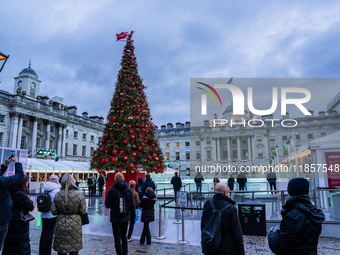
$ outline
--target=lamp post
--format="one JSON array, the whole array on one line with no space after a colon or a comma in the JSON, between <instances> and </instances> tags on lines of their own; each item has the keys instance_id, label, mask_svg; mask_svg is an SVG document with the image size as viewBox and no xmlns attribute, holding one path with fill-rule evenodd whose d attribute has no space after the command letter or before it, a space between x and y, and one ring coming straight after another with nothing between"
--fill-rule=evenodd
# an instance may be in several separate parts
<instances>
[{"instance_id":1,"label":"lamp post","mask_svg":"<svg viewBox=\"0 0 340 255\"><path fill-rule=\"evenodd\" d=\"M9 57L9 55L6 55L0 51L0 72L1 72L6 62Z\"/></svg>"}]
</instances>

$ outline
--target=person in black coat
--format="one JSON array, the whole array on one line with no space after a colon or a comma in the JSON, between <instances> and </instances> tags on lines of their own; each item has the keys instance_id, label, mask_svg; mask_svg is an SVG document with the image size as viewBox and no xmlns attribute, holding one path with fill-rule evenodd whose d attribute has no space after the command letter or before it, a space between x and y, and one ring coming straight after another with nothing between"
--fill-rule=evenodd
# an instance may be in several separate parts
<instances>
[{"instance_id":1,"label":"person in black coat","mask_svg":"<svg viewBox=\"0 0 340 255\"><path fill-rule=\"evenodd\" d=\"M276 182L277 178L275 173L271 170L269 170L271 171L267 173L267 180L270 186L270 190L273 191L271 190L276 190ZM273 195L273 192L270 193Z\"/></svg>"},{"instance_id":2,"label":"person in black coat","mask_svg":"<svg viewBox=\"0 0 340 255\"><path fill-rule=\"evenodd\" d=\"M123 174L118 171L115 175L115 182L113 186L109 190L106 198L105 205L107 208L111 208L110 213L110 221L112 224L113 234L114 236L116 253L119 255L124 255L128 254L127 237L126 235L129 221L135 218L135 203L132 191L124 180ZM125 198L126 207L127 211L125 216L119 215L120 207L120 203L118 199L119 196Z\"/></svg>"},{"instance_id":3,"label":"person in black coat","mask_svg":"<svg viewBox=\"0 0 340 255\"><path fill-rule=\"evenodd\" d=\"M216 209L220 210L226 206L231 205L222 211L221 220L221 237L222 241L216 252L211 252L207 251L202 245L202 252L207 255L245 255L242 233L241 227L238 216L236 207L234 206L235 202L228 197L228 187L226 183L218 183L215 188L215 194L212 200ZM208 221L209 215L212 209L209 199L204 205L202 217L201 222L201 230L203 230L206 223Z\"/></svg>"},{"instance_id":4,"label":"person in black coat","mask_svg":"<svg viewBox=\"0 0 340 255\"><path fill-rule=\"evenodd\" d=\"M140 202L142 200L143 194L142 188L143 182L143 178L141 177L138 178L138 184L137 182L136 187L135 189L138 194Z\"/></svg>"},{"instance_id":5,"label":"person in black coat","mask_svg":"<svg viewBox=\"0 0 340 255\"><path fill-rule=\"evenodd\" d=\"M228 179L228 186L230 191L233 191L234 187L235 180L232 174L231 174L229 178Z\"/></svg>"},{"instance_id":6,"label":"person in black coat","mask_svg":"<svg viewBox=\"0 0 340 255\"><path fill-rule=\"evenodd\" d=\"M246 176L242 171L237 177L237 182L239 185L239 190L244 190L245 188L245 187L247 180Z\"/></svg>"},{"instance_id":7,"label":"person in black coat","mask_svg":"<svg viewBox=\"0 0 340 255\"><path fill-rule=\"evenodd\" d=\"M178 176L178 172L175 172L175 176L172 177L171 182L171 183L173 186L175 196L175 200L177 198L177 194L180 190L182 186L182 182L180 177Z\"/></svg>"},{"instance_id":8,"label":"person in black coat","mask_svg":"<svg viewBox=\"0 0 340 255\"><path fill-rule=\"evenodd\" d=\"M100 174L100 175L98 179L99 193L100 196L102 196L103 189L104 185L104 179L101 173Z\"/></svg>"},{"instance_id":9,"label":"person in black coat","mask_svg":"<svg viewBox=\"0 0 340 255\"><path fill-rule=\"evenodd\" d=\"M280 255L286 255L284 254L295 255L308 254L312 255L317 254L318 239L322 229L322 223L325 219L322 210L313 206L308 195L309 193L309 181L303 178L294 178L289 181L287 189L290 196L288 199L281 212L283 218L279 229L278 227L270 229L268 235L268 244L273 253Z\"/></svg>"},{"instance_id":10,"label":"person in black coat","mask_svg":"<svg viewBox=\"0 0 340 255\"><path fill-rule=\"evenodd\" d=\"M26 213L30 211L33 211L34 207L33 203L28 197L28 185L29 177L25 175L20 182L12 186L10 190L11 198L13 202L12 213L12 219L9 223L8 233L7 234L2 253L4 255L30 255L31 253L29 234L29 222L23 223L20 218L20 212L23 211Z\"/></svg>"},{"instance_id":11,"label":"person in black coat","mask_svg":"<svg viewBox=\"0 0 340 255\"><path fill-rule=\"evenodd\" d=\"M140 208L142 208L142 212L141 221L142 222L144 223L143 230L140 240L140 245L144 245L146 238L147 244L151 245L151 235L149 225L149 223L154 221L154 205L157 199L155 194L152 188L148 187L145 194L142 199L139 205Z\"/></svg>"},{"instance_id":12,"label":"person in black coat","mask_svg":"<svg viewBox=\"0 0 340 255\"><path fill-rule=\"evenodd\" d=\"M151 177L150 174L146 174L145 178L146 178L142 185L142 191L143 197L145 193L147 188L150 187L154 190L156 190L156 187L154 182L153 182Z\"/></svg>"}]
</instances>

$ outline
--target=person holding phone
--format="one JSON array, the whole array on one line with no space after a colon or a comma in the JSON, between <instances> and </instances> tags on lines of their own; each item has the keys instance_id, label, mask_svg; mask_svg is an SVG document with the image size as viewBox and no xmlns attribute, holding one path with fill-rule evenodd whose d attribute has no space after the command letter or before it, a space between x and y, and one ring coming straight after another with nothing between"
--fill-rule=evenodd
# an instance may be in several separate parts
<instances>
[{"instance_id":1,"label":"person holding phone","mask_svg":"<svg viewBox=\"0 0 340 255\"><path fill-rule=\"evenodd\" d=\"M18 159L16 155L10 154L12 155L5 159L5 164L1 165L0 172L0 251L2 251L3 245L7 234L9 223L12 218L11 208L13 204L10 195L10 187L15 184L20 182L24 175L22 167L22 164L18 162ZM11 161L15 162L15 175L7 177L3 176L7 168Z\"/></svg>"}]
</instances>

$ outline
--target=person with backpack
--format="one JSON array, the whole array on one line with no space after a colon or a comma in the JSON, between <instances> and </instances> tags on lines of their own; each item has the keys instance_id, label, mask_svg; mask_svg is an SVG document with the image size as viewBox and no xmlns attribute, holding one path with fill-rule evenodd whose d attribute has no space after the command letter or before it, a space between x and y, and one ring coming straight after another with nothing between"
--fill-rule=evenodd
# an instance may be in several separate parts
<instances>
[{"instance_id":1,"label":"person with backpack","mask_svg":"<svg viewBox=\"0 0 340 255\"><path fill-rule=\"evenodd\" d=\"M324 213L313 205L310 200L309 193L309 182L306 178L298 177L290 180L288 184L287 189L289 196L281 212L282 216L282 220L279 227L274 227L269 230L268 235L268 244L272 252L276 254L287 254L291 255L310 254L317 254L318 240L322 230L322 224L325 219Z\"/></svg>"},{"instance_id":2,"label":"person with backpack","mask_svg":"<svg viewBox=\"0 0 340 255\"><path fill-rule=\"evenodd\" d=\"M137 192L139 197L139 201L141 201L143 196L142 188L143 182L143 178L141 177L138 178L138 183L136 185L136 192Z\"/></svg>"},{"instance_id":3,"label":"person with backpack","mask_svg":"<svg viewBox=\"0 0 340 255\"><path fill-rule=\"evenodd\" d=\"M57 216L51 213L51 205L53 200L56 193L60 191L59 186L59 178L55 175L51 175L48 182L44 185L43 194L37 197L37 205L38 209L41 213L42 225L42 232L40 237L39 250L39 255L51 254L53 238L57 220Z\"/></svg>"},{"instance_id":4,"label":"person with backpack","mask_svg":"<svg viewBox=\"0 0 340 255\"><path fill-rule=\"evenodd\" d=\"M149 223L154 221L154 205L157 199L155 194L152 188L148 187L144 196L143 197L142 201L140 202L139 207L143 209L142 210L141 222L144 222L142 234L140 240L140 245L144 245L146 239L147 244L151 246L151 235L149 225Z\"/></svg>"},{"instance_id":5,"label":"person with backpack","mask_svg":"<svg viewBox=\"0 0 340 255\"><path fill-rule=\"evenodd\" d=\"M93 193L94 183L93 175L91 173L90 176L89 176L87 181L88 187L88 189L89 197L93 197Z\"/></svg>"},{"instance_id":6,"label":"person with backpack","mask_svg":"<svg viewBox=\"0 0 340 255\"><path fill-rule=\"evenodd\" d=\"M203 176L199 173L198 172L194 179L194 181L196 184L196 192L200 191L199 192L201 193L202 189L202 181L204 181L204 180Z\"/></svg>"},{"instance_id":7,"label":"person with backpack","mask_svg":"<svg viewBox=\"0 0 340 255\"><path fill-rule=\"evenodd\" d=\"M202 251L205 255L241 255L245 254L244 246L241 227L235 205L235 202L228 197L229 190L227 183L217 183L215 189L216 193L212 199L207 201L204 205L202 217L201 221Z\"/></svg>"},{"instance_id":8,"label":"person with backpack","mask_svg":"<svg viewBox=\"0 0 340 255\"><path fill-rule=\"evenodd\" d=\"M114 177L115 181L114 185L108 191L105 203L106 208L110 208L110 221L112 224L113 234L115 243L115 247L117 255L124 255L128 254L127 236L126 236L128 224L131 219L135 219L135 203L132 191L124 180L124 176L121 172L117 172Z\"/></svg>"}]
</instances>

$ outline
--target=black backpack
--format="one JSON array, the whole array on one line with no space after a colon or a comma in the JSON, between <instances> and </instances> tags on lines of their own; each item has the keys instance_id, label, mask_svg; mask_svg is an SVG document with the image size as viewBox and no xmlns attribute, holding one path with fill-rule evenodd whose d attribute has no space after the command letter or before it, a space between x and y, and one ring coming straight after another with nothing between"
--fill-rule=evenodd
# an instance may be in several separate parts
<instances>
[{"instance_id":1,"label":"black backpack","mask_svg":"<svg viewBox=\"0 0 340 255\"><path fill-rule=\"evenodd\" d=\"M138 194L141 195L142 195L143 191L142 193L142 186L138 184L137 191Z\"/></svg>"},{"instance_id":2,"label":"black backpack","mask_svg":"<svg viewBox=\"0 0 340 255\"><path fill-rule=\"evenodd\" d=\"M88 178L88 184L90 187L93 183L93 180L90 176L90 178Z\"/></svg>"},{"instance_id":3,"label":"black backpack","mask_svg":"<svg viewBox=\"0 0 340 255\"><path fill-rule=\"evenodd\" d=\"M201 236L201 241L202 249L207 252L214 252L218 249L220 245L222 240L221 227L221 220L222 212L231 205L229 204L220 210L216 209L214 205L213 201L211 198L210 202L212 209L207 219L208 219L202 231Z\"/></svg>"},{"instance_id":4,"label":"black backpack","mask_svg":"<svg viewBox=\"0 0 340 255\"><path fill-rule=\"evenodd\" d=\"M126 193L126 190L121 190L117 189L116 203L115 210L115 215L122 218L126 217L128 214L129 203L129 199Z\"/></svg>"},{"instance_id":5,"label":"black backpack","mask_svg":"<svg viewBox=\"0 0 340 255\"><path fill-rule=\"evenodd\" d=\"M45 192L37 196L37 203L38 211L41 212L49 212L51 209L51 198L49 194L52 191L43 191Z\"/></svg>"}]
</instances>

